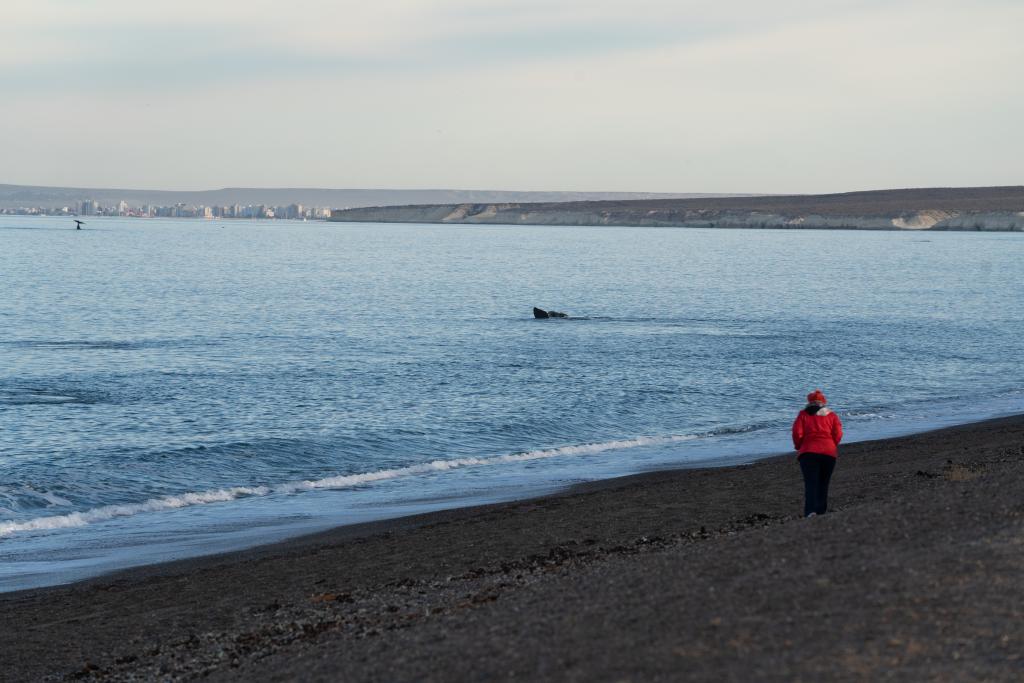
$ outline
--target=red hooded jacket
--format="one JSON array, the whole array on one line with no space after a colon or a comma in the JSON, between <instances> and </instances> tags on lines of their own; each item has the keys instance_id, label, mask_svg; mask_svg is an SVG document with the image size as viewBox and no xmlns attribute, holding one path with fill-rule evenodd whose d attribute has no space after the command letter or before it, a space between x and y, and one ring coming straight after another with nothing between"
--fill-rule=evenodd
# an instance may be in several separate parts
<instances>
[{"instance_id":1,"label":"red hooded jacket","mask_svg":"<svg viewBox=\"0 0 1024 683\"><path fill-rule=\"evenodd\" d=\"M838 457L837 448L843 436L842 425L838 416L828 408L823 407L813 415L802 409L794 421L792 428L793 443L799 454L808 453L814 453Z\"/></svg>"}]
</instances>

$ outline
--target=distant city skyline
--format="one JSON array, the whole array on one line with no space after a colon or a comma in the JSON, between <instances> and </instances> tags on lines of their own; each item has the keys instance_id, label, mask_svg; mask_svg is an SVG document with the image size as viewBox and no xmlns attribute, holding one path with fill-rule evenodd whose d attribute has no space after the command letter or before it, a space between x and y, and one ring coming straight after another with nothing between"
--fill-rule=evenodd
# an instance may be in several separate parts
<instances>
[{"instance_id":1,"label":"distant city skyline","mask_svg":"<svg viewBox=\"0 0 1024 683\"><path fill-rule=\"evenodd\" d=\"M0 183L183 190L217 187L449 188L536 191L815 193L910 187L1012 185L1024 182L1020 161L1024 156L1024 93L1018 71L1024 60L1024 3L1013 0L826 0L822 2L731 0L638 0L628 4L604 0L382 0L374 4L299 0L284 4L260 2L7 0L0 32Z\"/></svg>"},{"instance_id":2,"label":"distant city skyline","mask_svg":"<svg viewBox=\"0 0 1024 683\"><path fill-rule=\"evenodd\" d=\"M148 218L160 217L214 219L229 218L257 219L320 220L330 218L333 207L308 207L298 203L276 206L257 204L208 205L179 202L172 205L132 204L125 200L112 204L103 204L95 200L90 199L59 206L27 205L14 207L0 207L0 215L90 216L106 216Z\"/></svg>"}]
</instances>

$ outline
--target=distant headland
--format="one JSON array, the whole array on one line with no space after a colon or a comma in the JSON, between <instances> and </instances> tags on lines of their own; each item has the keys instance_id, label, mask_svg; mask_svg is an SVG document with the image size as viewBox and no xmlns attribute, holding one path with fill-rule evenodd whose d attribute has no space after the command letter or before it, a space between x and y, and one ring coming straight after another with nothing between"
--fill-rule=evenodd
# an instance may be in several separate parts
<instances>
[{"instance_id":1,"label":"distant headland","mask_svg":"<svg viewBox=\"0 0 1024 683\"><path fill-rule=\"evenodd\" d=\"M562 226L615 226L818 229L1005 231L1024 231L1024 186L899 189L815 195L753 195L722 197L653 198L594 201L542 202L470 202L368 207L334 211L330 221L345 222L450 223L461 224L520 224Z\"/></svg>"},{"instance_id":2,"label":"distant headland","mask_svg":"<svg viewBox=\"0 0 1024 683\"><path fill-rule=\"evenodd\" d=\"M734 194L534 191L425 189L248 188L244 187L189 191L63 187L0 184L0 213L56 215L69 214L135 216L165 216L181 218L328 218L332 209L413 204L559 202L610 200L645 200L679 198L742 196Z\"/></svg>"}]
</instances>

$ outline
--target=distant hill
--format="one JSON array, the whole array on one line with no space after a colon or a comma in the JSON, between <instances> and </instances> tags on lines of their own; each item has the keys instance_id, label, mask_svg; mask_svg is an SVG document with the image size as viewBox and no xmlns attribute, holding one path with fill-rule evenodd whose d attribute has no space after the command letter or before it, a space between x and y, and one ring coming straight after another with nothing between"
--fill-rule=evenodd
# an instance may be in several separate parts
<instances>
[{"instance_id":1,"label":"distant hill","mask_svg":"<svg viewBox=\"0 0 1024 683\"><path fill-rule=\"evenodd\" d=\"M334 212L331 220L341 222L401 222L503 224L655 226L746 228L806 228L995 230L1024 231L1024 186L1005 187L900 189L816 195L791 195L672 198L656 197L641 199L556 202L459 203L350 209Z\"/></svg>"},{"instance_id":2,"label":"distant hill","mask_svg":"<svg viewBox=\"0 0 1024 683\"><path fill-rule=\"evenodd\" d=\"M267 205L278 206L296 203L312 207L337 208L417 204L515 202L557 202L634 199L658 199L715 196L737 196L688 193L570 192L535 192L433 189L417 190L381 189L258 188L227 188L212 190L190 191L52 187L0 184L0 208L42 207L47 208L73 207L84 201L94 200L105 206L112 206L123 200L133 206L150 205L171 206L181 203L191 206Z\"/></svg>"}]
</instances>

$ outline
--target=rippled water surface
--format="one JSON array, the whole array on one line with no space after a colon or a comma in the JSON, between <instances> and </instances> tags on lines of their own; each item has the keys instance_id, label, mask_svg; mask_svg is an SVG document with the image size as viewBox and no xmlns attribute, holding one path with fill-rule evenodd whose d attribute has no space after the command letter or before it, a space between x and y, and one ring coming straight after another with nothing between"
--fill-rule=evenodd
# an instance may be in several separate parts
<instances>
[{"instance_id":1,"label":"rippled water surface","mask_svg":"<svg viewBox=\"0 0 1024 683\"><path fill-rule=\"evenodd\" d=\"M91 219L83 232L68 229L69 219L0 217L0 590L59 582L126 565L250 545L330 525L536 493L567 483L659 467L730 461L787 449L787 426L807 390L821 386L844 419L850 438L871 438L1024 409L1024 288L1021 283L1024 236L1012 234L347 225L308 223ZM533 306L569 311L571 320L533 320Z\"/></svg>"}]
</instances>

